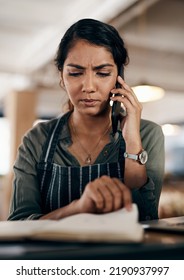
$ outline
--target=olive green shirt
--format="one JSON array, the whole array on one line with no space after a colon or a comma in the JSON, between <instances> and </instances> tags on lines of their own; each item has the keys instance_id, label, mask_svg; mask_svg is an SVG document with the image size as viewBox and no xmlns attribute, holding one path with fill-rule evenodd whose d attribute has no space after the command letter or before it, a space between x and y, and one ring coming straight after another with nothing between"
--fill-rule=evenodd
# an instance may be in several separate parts
<instances>
[{"instance_id":1,"label":"olive green shirt","mask_svg":"<svg viewBox=\"0 0 184 280\"><path fill-rule=\"evenodd\" d=\"M41 206L42 200L37 173L37 165L41 157L43 146L47 138L49 131L56 122L56 118L48 121L39 123L26 133L19 148L14 166L14 175L12 195L10 209L9 220L37 219L43 215ZM141 189L137 191L148 214L144 219L155 219L158 215L158 207L164 173L164 138L161 127L153 122L145 120L141 120L141 126L140 131L143 147L148 153L148 160L146 164L148 182ZM77 160L67 149L71 142L71 138L66 115L63 116L66 120L61 131L57 147L53 159L54 163L64 166L80 166ZM115 137L111 136L111 140L109 144L106 145L97 158L95 163L100 163L113 162L118 160L117 155L117 133Z\"/></svg>"}]
</instances>

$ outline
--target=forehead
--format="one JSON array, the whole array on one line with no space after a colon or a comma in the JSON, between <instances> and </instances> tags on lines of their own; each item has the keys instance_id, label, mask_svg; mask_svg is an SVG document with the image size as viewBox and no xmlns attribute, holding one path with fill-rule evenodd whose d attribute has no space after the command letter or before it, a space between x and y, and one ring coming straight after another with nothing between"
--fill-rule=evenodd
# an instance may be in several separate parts
<instances>
[{"instance_id":1,"label":"forehead","mask_svg":"<svg viewBox=\"0 0 184 280\"><path fill-rule=\"evenodd\" d=\"M94 44L90 44L89 42L82 40L78 40L72 47L69 51L65 62L66 63L70 62L80 64L80 65L88 63L97 65L102 63L103 62L108 62L112 64L115 64L112 53L106 48L103 46L99 46Z\"/></svg>"}]
</instances>

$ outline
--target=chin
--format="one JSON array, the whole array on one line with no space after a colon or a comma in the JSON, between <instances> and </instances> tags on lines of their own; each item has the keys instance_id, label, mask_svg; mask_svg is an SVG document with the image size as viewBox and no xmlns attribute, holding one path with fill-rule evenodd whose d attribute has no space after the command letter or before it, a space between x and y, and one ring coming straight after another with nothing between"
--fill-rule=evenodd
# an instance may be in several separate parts
<instances>
[{"instance_id":1,"label":"chin","mask_svg":"<svg viewBox=\"0 0 184 280\"><path fill-rule=\"evenodd\" d=\"M99 105L101 106L84 106L86 107L80 106L78 108L78 112L91 116L101 116L106 114L110 112L111 108L110 104L106 100L106 103L104 100L104 102Z\"/></svg>"}]
</instances>

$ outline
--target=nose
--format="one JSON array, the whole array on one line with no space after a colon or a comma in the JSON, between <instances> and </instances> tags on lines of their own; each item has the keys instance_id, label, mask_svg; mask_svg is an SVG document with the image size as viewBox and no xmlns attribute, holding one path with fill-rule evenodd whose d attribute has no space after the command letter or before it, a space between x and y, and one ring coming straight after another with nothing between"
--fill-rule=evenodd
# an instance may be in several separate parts
<instances>
[{"instance_id":1,"label":"nose","mask_svg":"<svg viewBox=\"0 0 184 280\"><path fill-rule=\"evenodd\" d=\"M95 92L95 82L94 78L93 73L89 73L85 75L83 82L82 91L85 93L89 93L87 94Z\"/></svg>"}]
</instances>

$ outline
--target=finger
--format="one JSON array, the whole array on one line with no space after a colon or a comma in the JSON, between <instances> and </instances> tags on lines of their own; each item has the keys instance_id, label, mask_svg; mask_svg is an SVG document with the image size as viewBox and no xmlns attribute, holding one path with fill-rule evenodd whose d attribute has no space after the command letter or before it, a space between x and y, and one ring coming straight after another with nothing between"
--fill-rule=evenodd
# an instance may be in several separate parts
<instances>
[{"instance_id":1,"label":"finger","mask_svg":"<svg viewBox=\"0 0 184 280\"><path fill-rule=\"evenodd\" d=\"M133 105L132 103L127 97L123 96L115 96L117 97L112 97L111 100L114 101L120 102L122 105L121 105L124 110L127 111L127 109L132 111L132 108L134 112L135 111L137 107L137 105L135 104Z\"/></svg>"},{"instance_id":2,"label":"finger","mask_svg":"<svg viewBox=\"0 0 184 280\"><path fill-rule=\"evenodd\" d=\"M112 210L116 210L122 207L122 196L120 188L118 187L116 183L114 183L114 181L108 176L102 176L102 181L110 193L111 194L112 202Z\"/></svg>"},{"instance_id":3,"label":"finger","mask_svg":"<svg viewBox=\"0 0 184 280\"><path fill-rule=\"evenodd\" d=\"M131 94L135 99L138 103L139 101L136 95L131 87L123 80L121 76L118 76L118 81L121 85L121 87L125 89L127 92L131 93Z\"/></svg>"},{"instance_id":4,"label":"finger","mask_svg":"<svg viewBox=\"0 0 184 280\"><path fill-rule=\"evenodd\" d=\"M133 91L129 91L121 88L122 89L114 89L110 92L115 95L111 97L111 100L116 101L122 102L124 101L123 98L127 98L132 105L136 107L136 106L140 106L140 103L135 94Z\"/></svg>"},{"instance_id":5,"label":"finger","mask_svg":"<svg viewBox=\"0 0 184 280\"><path fill-rule=\"evenodd\" d=\"M114 199L112 193L108 187L107 186L106 182L102 179L100 179L102 178L98 179L98 191L100 192L103 197L103 201L104 203L103 208L103 212L108 212L113 211L114 207L114 201L113 201Z\"/></svg>"},{"instance_id":6,"label":"finger","mask_svg":"<svg viewBox=\"0 0 184 280\"><path fill-rule=\"evenodd\" d=\"M129 86L121 76L118 76L118 82L121 86L122 89L123 87L126 91L130 92L133 92L132 88Z\"/></svg>"},{"instance_id":7,"label":"finger","mask_svg":"<svg viewBox=\"0 0 184 280\"><path fill-rule=\"evenodd\" d=\"M111 100L120 102L124 105L122 105L125 110L131 112L139 112L139 114L142 110L142 104L134 100L133 96L131 96L126 93L123 94L125 95L119 96L111 97Z\"/></svg>"},{"instance_id":8,"label":"finger","mask_svg":"<svg viewBox=\"0 0 184 280\"><path fill-rule=\"evenodd\" d=\"M124 89L123 91L122 89L123 96L128 98L133 105L136 105L141 106L141 104L136 95L132 89L130 90L128 90Z\"/></svg>"},{"instance_id":9,"label":"finger","mask_svg":"<svg viewBox=\"0 0 184 280\"><path fill-rule=\"evenodd\" d=\"M132 198L131 193L129 188L118 179L117 178L113 178L113 180L117 185L120 189L122 193L123 205L127 210L131 210L132 208Z\"/></svg>"},{"instance_id":10,"label":"finger","mask_svg":"<svg viewBox=\"0 0 184 280\"><path fill-rule=\"evenodd\" d=\"M98 189L96 183L95 185L95 181L88 183L86 186L84 194L86 193L87 196L94 201L95 205L97 209L103 209L104 207L104 198L102 194Z\"/></svg>"}]
</instances>

